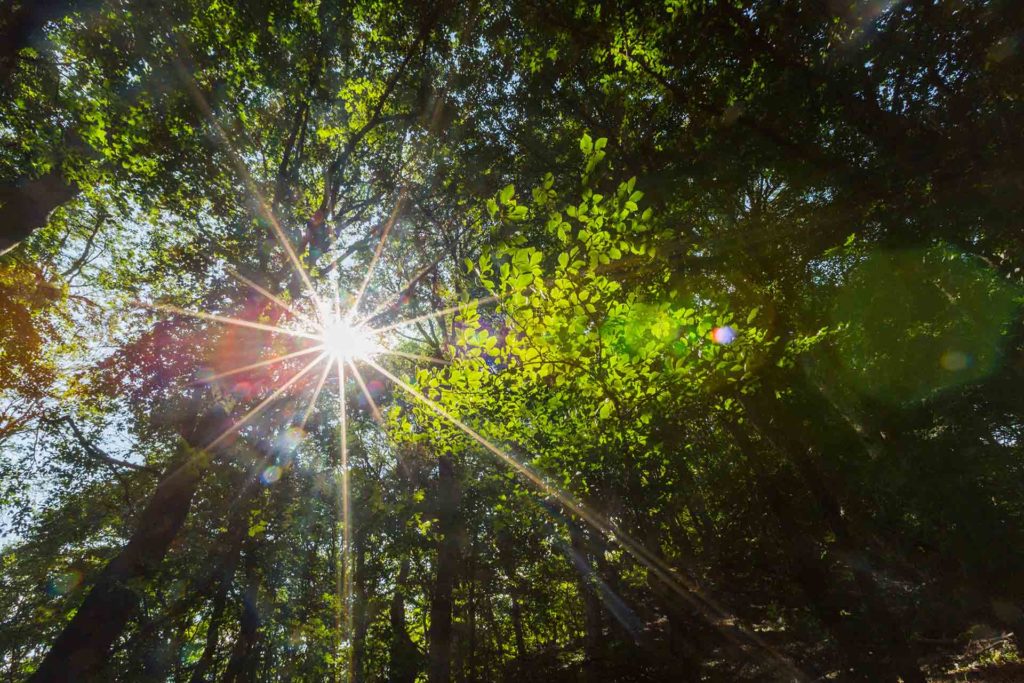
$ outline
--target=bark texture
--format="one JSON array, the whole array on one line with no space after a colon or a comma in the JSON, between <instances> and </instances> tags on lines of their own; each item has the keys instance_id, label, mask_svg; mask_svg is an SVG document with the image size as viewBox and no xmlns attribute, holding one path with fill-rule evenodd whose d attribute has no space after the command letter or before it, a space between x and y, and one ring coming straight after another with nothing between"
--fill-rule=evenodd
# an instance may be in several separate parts
<instances>
[{"instance_id":1,"label":"bark texture","mask_svg":"<svg viewBox=\"0 0 1024 683\"><path fill-rule=\"evenodd\" d=\"M430 609L428 680L432 683L448 683L451 679L451 663L453 624L453 595L459 559L458 546L458 502L459 494L454 459L449 453L439 457L436 506L439 540L437 550L435 580Z\"/></svg>"},{"instance_id":2,"label":"bark texture","mask_svg":"<svg viewBox=\"0 0 1024 683\"><path fill-rule=\"evenodd\" d=\"M169 466L166 474L152 495L140 517L136 530L125 547L101 571L75 615L59 635L39 667L29 680L33 683L72 683L95 678L106 660L113 644L138 609L139 601L133 584L151 579L159 567L187 517L202 474L206 468L207 455L183 444ZM185 442L209 443L225 424L225 416L219 410L197 422Z\"/></svg>"},{"instance_id":3,"label":"bark texture","mask_svg":"<svg viewBox=\"0 0 1024 683\"><path fill-rule=\"evenodd\" d=\"M38 229L45 226L52 212L78 195L79 188L65 179L58 166L42 176L29 180L22 180L0 187L0 255L12 249Z\"/></svg>"}]
</instances>

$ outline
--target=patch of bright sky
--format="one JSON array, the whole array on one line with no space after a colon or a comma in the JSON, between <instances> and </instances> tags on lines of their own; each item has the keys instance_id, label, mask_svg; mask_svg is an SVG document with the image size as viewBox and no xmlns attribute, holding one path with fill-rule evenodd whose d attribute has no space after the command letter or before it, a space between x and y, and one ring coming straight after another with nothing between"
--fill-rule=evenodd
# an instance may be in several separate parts
<instances>
[{"instance_id":1,"label":"patch of bright sky","mask_svg":"<svg viewBox=\"0 0 1024 683\"><path fill-rule=\"evenodd\" d=\"M116 285L150 266L143 259L153 240L173 232L163 229L181 222L174 216L164 213L149 221L136 206L127 218L111 217L95 240L96 258L85 265L79 275L72 278L69 289L72 297L60 312L67 317L50 316L58 327L62 343L52 344L44 351L53 357L59 371L51 397L44 402L44 412L56 415L75 414L75 404L63 397L73 388L71 382L80 380L122 346L151 327L153 315L138 310L133 301L147 300L164 293L159 286L144 281L130 290ZM0 550L20 540L16 527L46 505L46 501L57 492L55 480L40 463L55 463L58 444L34 425L0 443L0 460L18 469L28 486L18 503L0 508ZM86 421L76 418L81 428L93 438L95 445L116 459L137 464L146 462L134 434L131 411L122 397L111 402L98 431L93 432ZM68 268L82 254L87 235L75 234L45 270L50 277ZM96 206L83 206L68 218L69 223L92 220ZM195 290L199 283L178 282L174 290ZM110 476L109 470L99 466L86 474L104 477Z\"/></svg>"}]
</instances>

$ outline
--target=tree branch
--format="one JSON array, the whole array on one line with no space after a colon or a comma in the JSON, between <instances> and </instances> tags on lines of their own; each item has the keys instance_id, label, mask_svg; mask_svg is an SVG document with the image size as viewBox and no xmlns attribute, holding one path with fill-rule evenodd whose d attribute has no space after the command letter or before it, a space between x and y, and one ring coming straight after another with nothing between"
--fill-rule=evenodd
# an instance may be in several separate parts
<instances>
[{"instance_id":1,"label":"tree branch","mask_svg":"<svg viewBox=\"0 0 1024 683\"><path fill-rule=\"evenodd\" d=\"M86 454L92 459L111 467L126 468L155 475L160 473L150 466L136 464L120 460L112 457L96 446L88 439L73 420L70 417L66 416L57 420L69 426L75 438Z\"/></svg>"}]
</instances>

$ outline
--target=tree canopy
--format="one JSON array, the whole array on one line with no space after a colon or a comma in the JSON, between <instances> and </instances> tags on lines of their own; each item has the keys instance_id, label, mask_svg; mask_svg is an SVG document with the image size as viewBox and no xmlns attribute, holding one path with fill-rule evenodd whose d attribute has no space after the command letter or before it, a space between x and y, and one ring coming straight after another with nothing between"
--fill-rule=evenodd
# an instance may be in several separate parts
<instances>
[{"instance_id":1,"label":"tree canopy","mask_svg":"<svg viewBox=\"0 0 1024 683\"><path fill-rule=\"evenodd\" d=\"M816 3L668 0L663 2L284 0L7 0L0 4L0 667L6 681L547 681L976 680L1024 674L1024 229L1024 5L1007 0Z\"/></svg>"}]
</instances>

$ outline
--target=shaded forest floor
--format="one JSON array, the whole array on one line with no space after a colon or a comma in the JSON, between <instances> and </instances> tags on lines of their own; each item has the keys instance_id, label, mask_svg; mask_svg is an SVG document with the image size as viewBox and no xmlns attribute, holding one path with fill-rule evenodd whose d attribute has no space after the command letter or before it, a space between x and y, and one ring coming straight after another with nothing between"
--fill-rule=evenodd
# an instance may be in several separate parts
<instances>
[{"instance_id":1,"label":"shaded forest floor","mask_svg":"<svg viewBox=\"0 0 1024 683\"><path fill-rule=\"evenodd\" d=\"M981 682L1006 683L1024 683L1024 662L1018 653L1014 637L1010 632L1000 633L979 626L974 632L955 639L931 642L935 652L919 661L930 683L968 683ZM709 683L774 680L773 675L760 666L733 668L726 664L726 659L743 656L736 650L720 659L711 658L699 671L686 674L674 668L662 668L646 660L639 664L634 649L631 656L624 650L612 650L596 669L601 672L599 679L624 683L644 683L667 680L698 680ZM567 667L556 650L539 652L520 668L505 671L501 680L514 680L520 683L579 683L588 679L583 671L586 663L577 661ZM813 681L849 681L841 669L830 670L826 651L821 651L822 659L811 669L804 669ZM779 650L792 658L796 654L780 646Z\"/></svg>"},{"instance_id":2,"label":"shaded forest floor","mask_svg":"<svg viewBox=\"0 0 1024 683\"><path fill-rule=\"evenodd\" d=\"M952 654L933 658L928 662L929 680L938 683L989 681L995 683L1024 681L1024 663L1018 655L1014 638L1011 634L1006 633L985 637L973 638Z\"/></svg>"}]
</instances>

